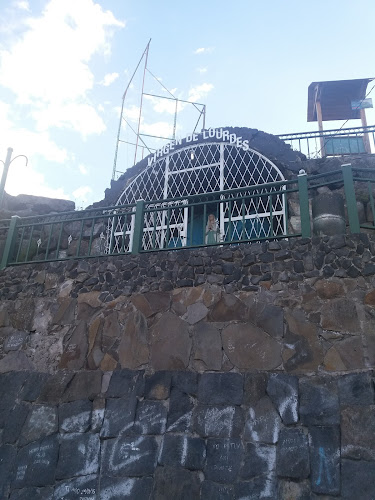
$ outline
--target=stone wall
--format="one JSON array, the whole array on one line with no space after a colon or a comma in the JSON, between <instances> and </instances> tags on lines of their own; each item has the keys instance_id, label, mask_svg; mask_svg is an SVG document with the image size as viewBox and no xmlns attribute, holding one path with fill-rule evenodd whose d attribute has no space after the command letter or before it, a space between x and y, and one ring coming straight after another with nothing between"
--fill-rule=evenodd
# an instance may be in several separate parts
<instances>
[{"instance_id":1,"label":"stone wall","mask_svg":"<svg viewBox=\"0 0 375 500\"><path fill-rule=\"evenodd\" d=\"M0 480L6 500L80 498L121 499L125 498L252 499L375 498L373 475L375 471L375 409L373 377L375 357L375 237L363 234L186 250L10 267L0 273Z\"/></svg>"},{"instance_id":2,"label":"stone wall","mask_svg":"<svg viewBox=\"0 0 375 500\"><path fill-rule=\"evenodd\" d=\"M336 377L301 377L276 373L205 373L160 371L148 376L141 371L117 370L112 373L96 371L63 372L53 375L37 372L8 373L0 376L0 416L2 445L0 449L0 496L11 500L144 499L226 500L233 499L325 499L332 498L369 500L374 498L375 450L375 409L371 371Z\"/></svg>"}]
</instances>

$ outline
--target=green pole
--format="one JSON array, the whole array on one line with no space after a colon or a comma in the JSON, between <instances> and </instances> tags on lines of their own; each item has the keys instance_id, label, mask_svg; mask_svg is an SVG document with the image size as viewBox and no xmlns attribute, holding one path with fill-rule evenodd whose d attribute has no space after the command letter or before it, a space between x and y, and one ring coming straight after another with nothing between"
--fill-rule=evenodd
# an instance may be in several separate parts
<instances>
[{"instance_id":1,"label":"green pole","mask_svg":"<svg viewBox=\"0 0 375 500\"><path fill-rule=\"evenodd\" d=\"M138 254L141 252L142 248L143 227L144 223L144 200L138 200L136 203L136 208L134 228L133 236L131 254Z\"/></svg>"},{"instance_id":2,"label":"green pole","mask_svg":"<svg viewBox=\"0 0 375 500\"><path fill-rule=\"evenodd\" d=\"M20 218L20 217L16 215L11 217L11 221L9 227L7 237L5 244L3 253L0 266L0 270L3 270L7 265L13 249L15 236L16 232L16 227L17 223Z\"/></svg>"},{"instance_id":3,"label":"green pole","mask_svg":"<svg viewBox=\"0 0 375 500\"><path fill-rule=\"evenodd\" d=\"M11 161L11 157L12 155L13 149L9 147L7 150L7 154L6 159L4 165L2 176L0 184L0 208L2 208L4 196L5 186L6 181Z\"/></svg>"},{"instance_id":4,"label":"green pole","mask_svg":"<svg viewBox=\"0 0 375 500\"><path fill-rule=\"evenodd\" d=\"M298 177L299 202L300 206L301 228L302 237L310 238L311 236L310 214L309 210L308 187L307 179L307 175L304 170L300 170Z\"/></svg>"},{"instance_id":5,"label":"green pole","mask_svg":"<svg viewBox=\"0 0 375 500\"><path fill-rule=\"evenodd\" d=\"M352 165L350 164L343 164L342 169L344 184L344 188L346 200L349 223L351 233L360 233L360 226L357 208L357 205L355 193L353 176Z\"/></svg>"}]
</instances>

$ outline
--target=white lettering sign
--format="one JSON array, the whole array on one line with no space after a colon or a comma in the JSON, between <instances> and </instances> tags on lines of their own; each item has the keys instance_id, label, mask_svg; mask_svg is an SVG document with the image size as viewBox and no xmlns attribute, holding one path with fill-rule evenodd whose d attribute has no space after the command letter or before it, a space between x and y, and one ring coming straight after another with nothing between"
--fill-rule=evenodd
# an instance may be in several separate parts
<instances>
[{"instance_id":1,"label":"white lettering sign","mask_svg":"<svg viewBox=\"0 0 375 500\"><path fill-rule=\"evenodd\" d=\"M239 148L243 149L245 151L249 150L249 140L243 140L242 137L237 137L236 133L231 133L227 130L219 129L213 129L211 128L207 130L203 130L202 136L204 140L214 139L225 142L229 142L229 144L234 145ZM152 163L162 156L167 155L175 149L175 146L179 146L182 145L182 139L177 139L165 145L148 158L148 166L152 165ZM199 135L195 133L188 135L185 139L186 144L198 142L199 138Z\"/></svg>"}]
</instances>

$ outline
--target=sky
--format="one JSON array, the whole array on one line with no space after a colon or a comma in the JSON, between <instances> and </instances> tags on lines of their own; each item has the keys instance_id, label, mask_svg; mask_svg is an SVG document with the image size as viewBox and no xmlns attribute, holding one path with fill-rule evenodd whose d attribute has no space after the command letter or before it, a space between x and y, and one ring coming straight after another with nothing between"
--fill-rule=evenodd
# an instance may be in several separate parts
<instances>
[{"instance_id":1,"label":"sky","mask_svg":"<svg viewBox=\"0 0 375 500\"><path fill-rule=\"evenodd\" d=\"M146 73L144 92L167 96L159 81L180 99L197 101L206 104L206 127L234 126L255 128L276 134L317 130L317 123L307 123L307 88L312 81L375 77L375 69L373 61L375 4L373 0L316 0L312 2L297 0L238 0L234 2L215 0L180 2L164 0L0 0L0 157L4 162L8 146L13 148L13 156L27 155L28 165L22 157L12 161L5 190L14 196L21 193L71 199L79 209L102 199L111 181L123 93L151 37L147 67L156 78ZM144 96L141 133L172 136L175 102ZM133 128L137 128L144 58L124 101L124 117ZM184 137L192 131L199 116L192 106L180 104L176 131L177 137ZM134 148L120 142L117 170L123 171L134 164ZM120 138L132 142L136 138L123 120ZM150 147L161 147L166 141L143 138ZM375 110L367 110L368 124L375 124ZM343 122L325 122L325 129L340 127ZM354 121L350 125L360 126L360 122Z\"/></svg>"}]
</instances>

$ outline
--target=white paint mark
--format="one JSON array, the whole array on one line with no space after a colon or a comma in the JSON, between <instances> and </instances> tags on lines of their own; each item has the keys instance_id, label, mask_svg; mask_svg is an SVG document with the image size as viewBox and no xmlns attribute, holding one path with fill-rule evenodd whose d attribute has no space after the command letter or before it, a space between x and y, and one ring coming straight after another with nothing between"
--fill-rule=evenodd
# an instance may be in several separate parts
<instances>
[{"instance_id":1,"label":"white paint mark","mask_svg":"<svg viewBox=\"0 0 375 500\"><path fill-rule=\"evenodd\" d=\"M181 465L183 465L184 466L186 461L187 455L187 451L188 447L187 438L188 437L184 436L183 441L182 453L181 460Z\"/></svg>"}]
</instances>

